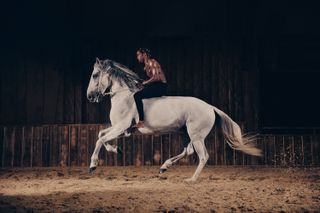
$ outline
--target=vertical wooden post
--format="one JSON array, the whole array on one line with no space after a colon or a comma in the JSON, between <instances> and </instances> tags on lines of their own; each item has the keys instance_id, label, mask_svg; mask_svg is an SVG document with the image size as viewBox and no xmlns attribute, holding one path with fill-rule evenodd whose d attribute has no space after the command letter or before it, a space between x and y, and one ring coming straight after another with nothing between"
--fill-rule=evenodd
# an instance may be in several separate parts
<instances>
[{"instance_id":1,"label":"vertical wooden post","mask_svg":"<svg viewBox=\"0 0 320 213\"><path fill-rule=\"evenodd\" d=\"M7 127L4 127L3 130L4 131L3 136L3 146L2 153L3 151L2 156L2 167L5 167L5 158L6 152L5 152L7 144Z\"/></svg>"},{"instance_id":2,"label":"vertical wooden post","mask_svg":"<svg viewBox=\"0 0 320 213\"><path fill-rule=\"evenodd\" d=\"M16 132L16 127L13 127L13 130L11 134L10 147L11 145L11 154L12 152L11 157L11 162L10 164L12 168L14 165L15 149L16 137L15 139L16 135L15 136Z\"/></svg>"},{"instance_id":3,"label":"vertical wooden post","mask_svg":"<svg viewBox=\"0 0 320 213\"><path fill-rule=\"evenodd\" d=\"M20 163L20 167L24 167L24 163L22 162L24 162L25 150L25 141L26 143L25 136L25 128L23 125L22 129L22 133L21 144L21 156Z\"/></svg>"},{"instance_id":4,"label":"vertical wooden post","mask_svg":"<svg viewBox=\"0 0 320 213\"><path fill-rule=\"evenodd\" d=\"M31 127L31 133L30 148L30 167L33 167L33 150L34 136L34 127Z\"/></svg>"},{"instance_id":5,"label":"vertical wooden post","mask_svg":"<svg viewBox=\"0 0 320 213\"><path fill-rule=\"evenodd\" d=\"M314 153L313 146L314 140L313 139L313 135L311 135L310 138L310 145L311 149L310 150L311 154L310 152L311 156L311 165L314 165L314 156L313 151Z\"/></svg>"},{"instance_id":6,"label":"vertical wooden post","mask_svg":"<svg viewBox=\"0 0 320 213\"><path fill-rule=\"evenodd\" d=\"M301 147L302 154L302 165L304 166L305 165L304 152L304 143L303 136L301 136L301 140L302 146L301 144L302 148Z\"/></svg>"}]
</instances>

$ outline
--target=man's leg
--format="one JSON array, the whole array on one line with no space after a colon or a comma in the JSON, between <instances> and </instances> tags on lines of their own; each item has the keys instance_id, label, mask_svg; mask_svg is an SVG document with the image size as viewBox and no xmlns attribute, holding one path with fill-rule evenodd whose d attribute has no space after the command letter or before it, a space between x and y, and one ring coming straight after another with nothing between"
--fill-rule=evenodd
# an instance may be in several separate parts
<instances>
[{"instance_id":1,"label":"man's leg","mask_svg":"<svg viewBox=\"0 0 320 213\"><path fill-rule=\"evenodd\" d=\"M139 121L144 119L144 115L143 110L144 110L143 108L143 104L142 99L144 94L143 90L141 90L134 94L134 97L138 113L139 117Z\"/></svg>"},{"instance_id":2,"label":"man's leg","mask_svg":"<svg viewBox=\"0 0 320 213\"><path fill-rule=\"evenodd\" d=\"M143 128L144 126L144 122L143 124L144 118L144 108L143 104L142 99L149 98L153 97L152 96L152 93L153 89L152 85L145 85L144 89L136 93L135 93L134 97L136 104L139 116L139 122L134 126L138 128Z\"/></svg>"}]
</instances>

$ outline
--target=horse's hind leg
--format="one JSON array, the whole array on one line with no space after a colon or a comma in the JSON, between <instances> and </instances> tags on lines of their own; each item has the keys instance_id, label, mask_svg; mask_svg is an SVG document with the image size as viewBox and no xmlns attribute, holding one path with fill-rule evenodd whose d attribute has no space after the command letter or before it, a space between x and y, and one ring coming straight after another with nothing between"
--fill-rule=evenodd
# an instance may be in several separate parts
<instances>
[{"instance_id":1,"label":"horse's hind leg","mask_svg":"<svg viewBox=\"0 0 320 213\"><path fill-rule=\"evenodd\" d=\"M186 156L188 156L192 154L193 154L194 151L193 150L192 143L189 143L188 147L185 147L182 153L167 160L165 162L160 168L160 173L164 173L168 168L181 159Z\"/></svg>"},{"instance_id":2,"label":"horse's hind leg","mask_svg":"<svg viewBox=\"0 0 320 213\"><path fill-rule=\"evenodd\" d=\"M198 177L206 163L209 157L209 156L204 143L204 140L197 140L192 143L198 155L199 159L199 163L197 168L194 174L191 178L185 180L188 181L192 181L192 182L196 181Z\"/></svg>"},{"instance_id":3,"label":"horse's hind leg","mask_svg":"<svg viewBox=\"0 0 320 213\"><path fill-rule=\"evenodd\" d=\"M187 155L189 155L193 154L194 151L193 150L192 144L190 143L190 139L188 134L186 126L185 125L181 128L182 134L183 132L182 137L184 149L182 153L167 160L165 162L160 168L160 173L164 173L172 164L178 161Z\"/></svg>"}]
</instances>

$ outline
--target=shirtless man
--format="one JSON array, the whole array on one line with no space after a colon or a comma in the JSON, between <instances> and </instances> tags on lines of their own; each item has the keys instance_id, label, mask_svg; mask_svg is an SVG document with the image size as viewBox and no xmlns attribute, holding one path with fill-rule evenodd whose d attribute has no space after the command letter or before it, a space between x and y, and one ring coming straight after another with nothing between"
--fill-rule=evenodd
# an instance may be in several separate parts
<instances>
[{"instance_id":1,"label":"shirtless man","mask_svg":"<svg viewBox=\"0 0 320 213\"><path fill-rule=\"evenodd\" d=\"M157 97L163 96L167 94L167 83L163 70L162 70L160 65L155 59L151 58L150 52L148 49L144 48L140 48L137 52L137 59L140 63L144 63L144 70L149 78L149 79L143 82L144 88L140 91L134 94L134 97L136 104L139 116L139 122L134 126L138 128L143 128L144 126L144 113L142 99Z\"/></svg>"}]
</instances>

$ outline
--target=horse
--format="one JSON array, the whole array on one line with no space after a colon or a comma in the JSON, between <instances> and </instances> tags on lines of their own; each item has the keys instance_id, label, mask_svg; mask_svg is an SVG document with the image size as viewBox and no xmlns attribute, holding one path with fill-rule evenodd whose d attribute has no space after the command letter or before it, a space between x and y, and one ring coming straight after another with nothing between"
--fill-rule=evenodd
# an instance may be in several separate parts
<instances>
[{"instance_id":1,"label":"horse","mask_svg":"<svg viewBox=\"0 0 320 213\"><path fill-rule=\"evenodd\" d=\"M253 136L243 135L238 124L231 119L228 115L216 107L209 104L195 97L179 96L163 96L158 98L143 99L145 118L144 123L144 127L137 130L143 134L149 134L173 131L180 131L184 126L190 140L185 144L182 153L167 160L164 163L160 168L160 173L164 173L173 164L184 157L193 154L195 149L199 159L199 162L195 172L191 178L185 180L189 182L195 182L198 178L209 157L204 141L207 136L215 124L220 128L226 141L231 148L255 156L261 156L261 150L255 147L252 142L256 140ZM111 145L107 142L122 136L130 136L130 131L133 121L138 122L138 113L133 95L142 88L142 81L137 74L125 66L117 62L108 59L102 60L96 58L92 73L87 90L87 99L91 102L99 103L105 96L110 95L111 99L111 105L110 116L111 126L99 132L94 151L91 157L89 172L93 172L98 167L98 154L103 144L108 152L119 153L119 148L115 145Z\"/></svg>"}]
</instances>

